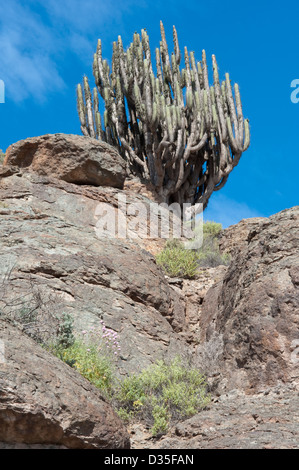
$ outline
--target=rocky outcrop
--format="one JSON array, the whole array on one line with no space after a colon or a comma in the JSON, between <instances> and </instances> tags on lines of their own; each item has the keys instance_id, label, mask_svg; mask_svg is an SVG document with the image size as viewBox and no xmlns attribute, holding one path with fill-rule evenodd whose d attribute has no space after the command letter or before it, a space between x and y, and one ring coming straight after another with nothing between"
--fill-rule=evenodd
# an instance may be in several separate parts
<instances>
[{"instance_id":1,"label":"rocky outcrop","mask_svg":"<svg viewBox=\"0 0 299 470\"><path fill-rule=\"evenodd\" d=\"M152 255L141 248L139 244L147 241L137 236L131 215L132 226L129 230L132 239L114 239L97 236L97 208L100 203L116 206L120 191L112 188L80 186L26 172L0 179L0 220L0 276L2 281L9 272L6 289L2 289L2 301L11 304L17 299L22 298L25 306L30 303L31 294L38 295L44 305L50 305L51 311L59 313L69 313L74 317L76 330L80 331L99 326L101 321L119 334L121 350L120 370L124 372L138 371L157 359L170 357L176 354L188 355L189 351L183 336L185 325L185 310L183 301L168 284L162 272L157 266ZM125 193L129 201L145 201L144 197Z\"/></svg>"},{"instance_id":2,"label":"rocky outcrop","mask_svg":"<svg viewBox=\"0 0 299 470\"><path fill-rule=\"evenodd\" d=\"M299 387L298 351L299 341L299 295L298 291L299 267L298 249L299 245L299 207L294 207L253 224L249 222L250 229L247 234L242 247L237 251L223 279L213 286L208 292L205 298L199 324L200 345L198 349L199 364L206 370L215 389L220 393L227 390L238 389L250 394L281 384L294 384Z\"/></svg>"},{"instance_id":3,"label":"rocky outcrop","mask_svg":"<svg viewBox=\"0 0 299 470\"><path fill-rule=\"evenodd\" d=\"M179 423L171 429L168 435L159 440L153 439L147 429L137 424L130 427L131 443L132 449L275 449L299 449L298 437L299 421L299 393L291 386L266 389L263 393L252 395L246 395L243 391L235 390L214 399L209 408L187 420Z\"/></svg>"},{"instance_id":4,"label":"rocky outcrop","mask_svg":"<svg viewBox=\"0 0 299 470\"><path fill-rule=\"evenodd\" d=\"M118 367L118 373L138 372L157 359L166 359L177 354L187 357L191 355L185 337L186 328L184 302L169 284L150 253L143 248L155 248L162 241L144 238L139 231L135 213L119 207L119 194L124 197L128 206L141 203L149 208L151 202L145 196L109 187L73 184L54 177L50 177L17 165L17 161L8 160L0 173L0 309L6 314L19 309L49 312L53 315L68 313L75 319L75 332L101 327L101 320L109 328L118 333L121 352ZM90 385L70 368L44 351L29 339L5 323L0 338L11 345L5 350L10 359L4 366L0 388L3 395L1 422L0 448L78 447L128 447L127 437L112 411ZM107 236L98 231L99 212L103 207L118 211L124 210L127 220L127 235L125 239ZM114 431L111 422L118 428L114 438L110 437ZM75 396L79 398L72 405L67 402ZM58 392L52 398L52 386ZM149 222L146 217L142 220L146 227ZM102 427L93 421L102 421ZM80 392L80 387L85 387L85 392Z\"/></svg>"},{"instance_id":5,"label":"rocky outcrop","mask_svg":"<svg viewBox=\"0 0 299 470\"><path fill-rule=\"evenodd\" d=\"M1 341L4 346L4 360L0 361L0 448L19 447L56 447L89 449L130 448L129 436L123 424L107 402L103 399L99 391L73 369L43 349L32 340L8 323L0 320L0 335Z\"/></svg>"},{"instance_id":6,"label":"rocky outcrop","mask_svg":"<svg viewBox=\"0 0 299 470\"><path fill-rule=\"evenodd\" d=\"M119 188L123 187L126 176L125 162L113 147L103 142L83 136L60 134L53 134L36 137L17 142L9 147L6 152L6 156L4 162L4 168L8 166L15 167L42 175L60 179L72 183L84 185L107 186Z\"/></svg>"},{"instance_id":7,"label":"rocky outcrop","mask_svg":"<svg viewBox=\"0 0 299 470\"><path fill-rule=\"evenodd\" d=\"M153 201L159 201L149 185L145 188L133 179L125 181L124 163L111 147L88 138L58 134L27 140L10 147L4 165L0 169L0 308L5 313L11 309L37 307L39 312L70 313L75 320L75 332L100 327L102 319L106 326L118 333L121 350L118 366L119 374L138 372L157 359L167 359L179 355L191 360L206 374L213 399L209 408L185 422L176 424L162 440L153 440L145 429L135 424L130 428L132 448L298 448L299 328L298 288L299 280L298 266L299 208L295 207L270 217L245 220L223 232L220 239L220 250L233 256L230 266L203 269L196 280L167 279L156 264L153 255L165 245L158 228L165 226L163 217L149 218ZM0 327L8 362L0 364L0 448L119 447L128 447L128 436L110 408L95 389L72 369L50 355L9 323L0 321ZM120 234L100 231L100 218L107 210L107 225L114 219ZM123 238L124 223L127 232Z\"/></svg>"},{"instance_id":8,"label":"rocky outcrop","mask_svg":"<svg viewBox=\"0 0 299 470\"><path fill-rule=\"evenodd\" d=\"M222 236L223 250L232 254L231 266L206 269L199 279L191 281L172 280L175 289L184 296L186 304L186 315L192 344L198 342L196 354L198 367L206 373L212 396L212 401L208 408L189 419L174 425L166 436L158 440L153 439L148 429L137 423L129 428L132 448L141 449L298 449L299 421L299 303L298 286L299 208L295 207L265 219L250 219L225 230Z\"/></svg>"},{"instance_id":9,"label":"rocky outcrop","mask_svg":"<svg viewBox=\"0 0 299 470\"><path fill-rule=\"evenodd\" d=\"M265 219L261 217L254 218L246 219L241 220L238 224L231 226L221 232L219 239L219 244L220 252L224 254L228 254L234 257L238 252L247 247L248 243L248 237L251 231L258 227L260 223L265 221Z\"/></svg>"}]
</instances>

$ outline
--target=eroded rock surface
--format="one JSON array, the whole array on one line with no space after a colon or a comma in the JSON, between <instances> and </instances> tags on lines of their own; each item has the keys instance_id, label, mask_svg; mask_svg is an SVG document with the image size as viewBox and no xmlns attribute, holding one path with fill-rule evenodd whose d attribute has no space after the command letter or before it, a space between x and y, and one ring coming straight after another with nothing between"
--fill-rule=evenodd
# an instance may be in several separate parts
<instances>
[{"instance_id":1,"label":"eroded rock surface","mask_svg":"<svg viewBox=\"0 0 299 470\"><path fill-rule=\"evenodd\" d=\"M70 313L75 319L75 326L77 331L99 326L101 318L108 327L119 333L121 349L121 370L135 372L145 367L155 360L172 356L176 354L189 355L188 348L182 334L185 328L185 309L183 301L167 282L162 272L157 266L152 255L141 248L138 243L141 239L121 240L98 237L96 230L97 219L95 215L98 202L116 204L119 191L112 188L98 188L76 185L26 172L0 179L0 220L0 272L2 281L7 275L4 302L9 303L15 298L24 298L24 303L28 301L27 294L36 291L46 304L52 298L51 308L58 313ZM128 200L138 198L128 194Z\"/></svg>"},{"instance_id":2,"label":"eroded rock surface","mask_svg":"<svg viewBox=\"0 0 299 470\"><path fill-rule=\"evenodd\" d=\"M114 148L104 142L82 136L62 134L49 134L43 136L30 138L16 143L12 145L7 149L3 167L15 167L42 175L46 175L73 183L87 185L106 186L122 188L126 177L125 162Z\"/></svg>"},{"instance_id":3,"label":"eroded rock surface","mask_svg":"<svg viewBox=\"0 0 299 470\"><path fill-rule=\"evenodd\" d=\"M209 290L220 282L221 282L228 268L222 264L216 267L204 268L200 268L196 279L192 279L168 278L168 282L179 295L185 306L185 321L184 330L186 339L188 339L189 344L193 346L200 344L200 334L201 316L204 300Z\"/></svg>"},{"instance_id":4,"label":"eroded rock surface","mask_svg":"<svg viewBox=\"0 0 299 470\"><path fill-rule=\"evenodd\" d=\"M279 384L294 384L299 386L299 376L298 359L296 352L299 342L299 294L298 290L299 276L299 207L294 207L253 224L247 235L242 247L236 253L223 279L213 286L206 295L203 306L199 325L200 343L198 350L199 362L209 374L213 385L220 392L235 389L243 390L247 393L254 393Z\"/></svg>"},{"instance_id":5,"label":"eroded rock surface","mask_svg":"<svg viewBox=\"0 0 299 470\"><path fill-rule=\"evenodd\" d=\"M140 425L135 425L130 428L131 444L133 449L244 449L299 449L299 443L298 439L299 433L299 394L292 386L267 389L262 394L248 395L241 391L235 390L223 395L212 402L208 409L174 426L168 434L159 440L153 439L148 430Z\"/></svg>"},{"instance_id":6,"label":"eroded rock surface","mask_svg":"<svg viewBox=\"0 0 299 470\"><path fill-rule=\"evenodd\" d=\"M21 300L26 308L37 296L43 307L57 313L69 313L74 317L76 332L100 326L100 320L119 334L121 350L119 369L121 374L139 371L157 359L173 358L177 354L192 359L207 376L213 400L209 408L190 419L176 425L164 439L155 440L138 424L130 428L133 448L298 448L299 326L298 287L299 282L298 261L298 206L265 219L258 218L246 220L224 231L220 241L221 251L232 254L231 265L203 270L197 280L167 280L151 256L163 247L165 240L144 238L142 231L149 229L147 217L136 217L133 205L141 203L149 208L151 200L157 200L150 187L144 188L134 180L128 181L122 191L125 173L122 161L107 149L91 149L99 142L77 136L68 147L70 136L57 135L31 139L12 146L0 171L0 307L11 308ZM99 392L69 367L47 353L20 332L7 323L0 322L1 334L8 343L8 364L0 364L0 419L4 424L0 429L0 448L112 447L128 447L128 437L109 406L102 399ZM98 235L99 206L119 209L119 196L124 196L132 211L127 214L128 230L126 239ZM101 428L97 418L102 415L106 424ZM101 167L103 151L109 156ZM107 177L105 165L113 170ZM154 231L158 228L159 220L154 222ZM91 154L93 163L87 171Z\"/></svg>"}]
</instances>

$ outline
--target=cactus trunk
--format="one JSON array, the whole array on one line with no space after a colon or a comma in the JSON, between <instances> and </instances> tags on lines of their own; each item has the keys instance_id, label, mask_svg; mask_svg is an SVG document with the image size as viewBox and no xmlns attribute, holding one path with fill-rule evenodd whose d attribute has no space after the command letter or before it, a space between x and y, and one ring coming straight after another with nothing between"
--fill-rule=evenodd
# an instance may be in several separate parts
<instances>
[{"instance_id":1,"label":"cactus trunk","mask_svg":"<svg viewBox=\"0 0 299 470\"><path fill-rule=\"evenodd\" d=\"M220 84L216 57L212 55L214 86L209 85L208 71L205 51L202 51L202 61L196 63L194 53L184 49L184 68L180 67L181 57L176 29L173 27L174 52L169 56L164 28L161 21L161 39L160 48L155 49L156 77L153 70L148 35L146 30L142 30L141 36L135 32L131 46L124 52L121 37L113 45L112 67L111 72L107 61L102 59L101 44L100 40L94 59L93 71L98 92L105 102L104 127L101 120L98 95L95 89L93 100L89 87L87 77L84 78L84 87L78 85L77 92L78 111L83 134L102 139L116 147L127 162L128 171L144 179L149 180L166 202L180 202L202 203L205 208L212 193L222 188L226 182L230 173L238 163L243 152L249 147L250 141L249 121L244 119L238 84L232 88L229 75L225 75L225 80Z\"/></svg>"}]
</instances>

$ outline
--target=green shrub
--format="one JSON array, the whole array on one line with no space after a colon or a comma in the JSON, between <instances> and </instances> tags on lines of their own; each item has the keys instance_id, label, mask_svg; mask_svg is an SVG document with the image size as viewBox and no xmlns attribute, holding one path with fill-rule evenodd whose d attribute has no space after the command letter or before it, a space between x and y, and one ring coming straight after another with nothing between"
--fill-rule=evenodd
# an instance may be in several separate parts
<instances>
[{"instance_id":1,"label":"green shrub","mask_svg":"<svg viewBox=\"0 0 299 470\"><path fill-rule=\"evenodd\" d=\"M191 279L195 277L197 273L198 265L198 256L196 252L185 248L182 242L176 239L167 241L165 248L158 254L156 258L157 264L161 266L166 273L171 277L179 277Z\"/></svg>"},{"instance_id":2,"label":"green shrub","mask_svg":"<svg viewBox=\"0 0 299 470\"><path fill-rule=\"evenodd\" d=\"M203 224L203 232L204 238L206 237L210 237L214 238L218 237L223 229L221 223L211 222L213 221L208 221Z\"/></svg>"},{"instance_id":3,"label":"green shrub","mask_svg":"<svg viewBox=\"0 0 299 470\"><path fill-rule=\"evenodd\" d=\"M90 382L102 391L123 421L129 422L133 420L143 421L150 426L153 436L158 436L166 433L171 423L192 416L209 403L210 399L206 392L206 385L205 380L198 370L184 365L178 357L169 363L158 361L137 375L134 374L121 380L116 378L114 361L118 354L119 347L117 334L106 327L102 321L103 338L93 329L88 336L86 331L82 332L81 338L76 338L73 343L64 348L59 342L52 348L52 352L69 365L75 369ZM103 349L102 344L104 338L107 343L107 350ZM68 337L72 339L72 330L70 328ZM90 341L97 336L99 341Z\"/></svg>"},{"instance_id":4,"label":"green shrub","mask_svg":"<svg viewBox=\"0 0 299 470\"><path fill-rule=\"evenodd\" d=\"M156 257L157 264L161 266L169 277L178 277L190 279L195 278L200 267L215 267L219 265L228 265L230 262L230 256L226 254L222 255L219 249L219 236L222 230L222 224L208 221L201 227L196 228L194 232L195 236L193 240L189 244L190 248L194 246L194 242L199 239L199 230L203 230L202 244L200 248L194 249L187 249L182 242L176 239L167 241L165 247Z\"/></svg>"},{"instance_id":5,"label":"green shrub","mask_svg":"<svg viewBox=\"0 0 299 470\"><path fill-rule=\"evenodd\" d=\"M148 421L151 426L151 431L154 436L166 433L171 422L186 418L195 414L209 403L210 398L206 393L206 384L204 378L197 369L185 367L178 357L168 364L163 361L158 361L143 371L138 375L134 375L125 379L120 385L115 394L115 399L119 409L119 416L128 420L132 419L133 417Z\"/></svg>"},{"instance_id":6,"label":"green shrub","mask_svg":"<svg viewBox=\"0 0 299 470\"><path fill-rule=\"evenodd\" d=\"M223 229L221 223L217 223L212 221L207 221L203 223L198 225L194 230L195 237L198 235L199 231L203 231L203 237L206 238L212 237L213 238L218 238Z\"/></svg>"},{"instance_id":7,"label":"green shrub","mask_svg":"<svg viewBox=\"0 0 299 470\"><path fill-rule=\"evenodd\" d=\"M125 422L130 422L134 417L134 412L132 411L128 411L124 408L120 407L117 411L118 416Z\"/></svg>"},{"instance_id":8,"label":"green shrub","mask_svg":"<svg viewBox=\"0 0 299 470\"><path fill-rule=\"evenodd\" d=\"M228 265L230 261L230 256L226 254L222 255L219 249L219 236L222 230L222 225L218 223L206 221L203 225L203 242L201 247L198 252L198 263L200 267L215 267L219 265Z\"/></svg>"},{"instance_id":9,"label":"green shrub","mask_svg":"<svg viewBox=\"0 0 299 470\"><path fill-rule=\"evenodd\" d=\"M111 391L113 382L113 371L111 363L107 357L99 355L96 345L87 345L81 340L75 340L71 346L64 349L60 348L53 349L53 352L62 360L75 369L95 386L108 394Z\"/></svg>"},{"instance_id":10,"label":"green shrub","mask_svg":"<svg viewBox=\"0 0 299 470\"><path fill-rule=\"evenodd\" d=\"M4 154L0 148L0 165L2 165L5 157L5 152Z\"/></svg>"},{"instance_id":11,"label":"green shrub","mask_svg":"<svg viewBox=\"0 0 299 470\"><path fill-rule=\"evenodd\" d=\"M73 345L75 341L75 337L73 333L73 328L74 322L73 317L69 314L63 313L61 317L60 323L57 330L56 347L64 349L69 347Z\"/></svg>"},{"instance_id":12,"label":"green shrub","mask_svg":"<svg viewBox=\"0 0 299 470\"><path fill-rule=\"evenodd\" d=\"M92 327L89 331L83 331L75 337L73 333L73 320L69 315L65 315L64 320L59 330L57 340L51 347L51 351L62 360L75 369L95 386L105 392L108 398L115 381L114 374L114 362L118 359L120 352L120 348L118 338L118 334L107 327L101 319L99 328Z\"/></svg>"},{"instance_id":13,"label":"green shrub","mask_svg":"<svg viewBox=\"0 0 299 470\"><path fill-rule=\"evenodd\" d=\"M153 436L163 435L163 434L167 433L169 425L169 422L171 417L169 413L166 405L155 405L153 408L152 412L154 421L154 423L151 429Z\"/></svg>"}]
</instances>

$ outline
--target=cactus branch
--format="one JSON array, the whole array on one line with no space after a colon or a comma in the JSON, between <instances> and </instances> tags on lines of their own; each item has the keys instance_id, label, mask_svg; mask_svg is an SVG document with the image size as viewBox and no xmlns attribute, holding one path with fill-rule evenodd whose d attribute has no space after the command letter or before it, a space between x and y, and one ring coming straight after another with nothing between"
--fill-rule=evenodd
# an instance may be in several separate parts
<instances>
[{"instance_id":1,"label":"cactus branch","mask_svg":"<svg viewBox=\"0 0 299 470\"><path fill-rule=\"evenodd\" d=\"M113 43L113 51L111 72L107 61L102 58L102 47L99 39L93 63L93 70L96 86L92 98L87 77L84 77L83 84L77 86L77 106L82 133L87 136L99 138L115 146L126 161L128 171L146 180L150 180L163 200L168 203L201 202L205 208L212 193L221 189L227 181L229 174L238 163L243 152L247 150L250 144L250 134L249 121L244 118L239 88L237 84L232 87L230 78L227 73L224 81L220 84L218 67L215 56L212 56L213 74L213 86L209 84L208 68L206 54L203 49L201 62L196 62L194 52L184 49L184 67L181 66L181 55L176 28L173 26L173 39L174 49L170 56L162 21L160 22L161 38L160 47L155 49L156 77L153 70L149 38L145 29L141 30L141 35L134 33L132 42L125 52L121 37ZM99 95L104 100L104 117L103 124L100 112Z\"/></svg>"}]
</instances>

